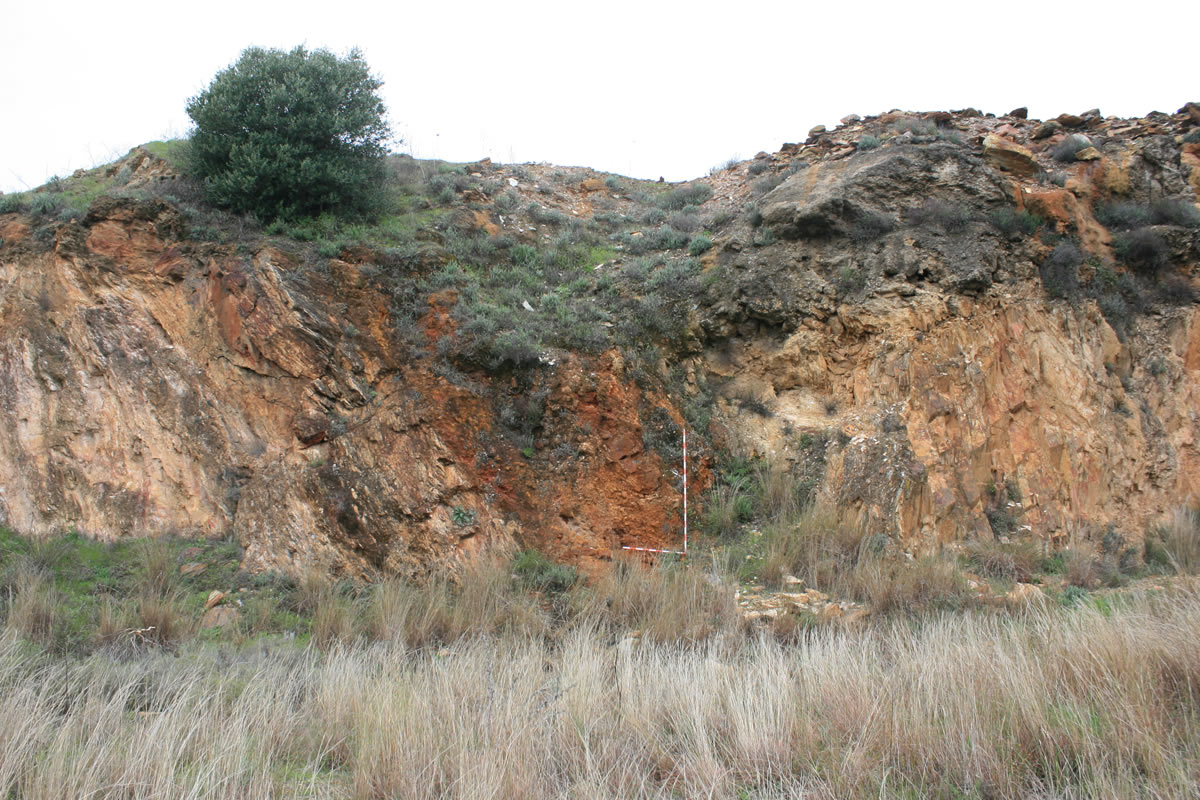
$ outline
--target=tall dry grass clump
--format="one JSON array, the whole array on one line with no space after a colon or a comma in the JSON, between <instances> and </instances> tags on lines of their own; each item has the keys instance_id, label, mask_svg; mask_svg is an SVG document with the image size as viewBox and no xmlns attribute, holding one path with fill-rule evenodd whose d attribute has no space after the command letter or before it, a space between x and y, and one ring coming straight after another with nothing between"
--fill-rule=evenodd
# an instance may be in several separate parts
<instances>
[{"instance_id":1,"label":"tall dry grass clump","mask_svg":"<svg viewBox=\"0 0 1200 800\"><path fill-rule=\"evenodd\" d=\"M62 642L68 622L63 606L63 597L43 575L29 563L18 568L11 584L12 593L8 605L6 624L7 628L47 648L57 648Z\"/></svg>"},{"instance_id":2,"label":"tall dry grass clump","mask_svg":"<svg viewBox=\"0 0 1200 800\"><path fill-rule=\"evenodd\" d=\"M1172 568L1179 574L1200 574L1200 508L1175 508L1169 521L1159 534Z\"/></svg>"},{"instance_id":3,"label":"tall dry grass clump","mask_svg":"<svg viewBox=\"0 0 1200 800\"><path fill-rule=\"evenodd\" d=\"M556 639L501 634L466 637L446 647L417 650L385 643L305 649L226 651L185 646L175 657L153 650L117 661L101 653L67 662L48 658L8 634L0 640L0 795L30 799L92 796L210 798L305 797L355 798L966 797L992 798L1195 797L1200 791L1200 599L1196 585L1167 594L1128 594L1104 609L1035 608L1022 615L955 614L913 620L883 620L858 629L817 628L787 647L769 638L742 638L737 645L617 637L593 623L575 625Z\"/></svg>"},{"instance_id":4,"label":"tall dry grass clump","mask_svg":"<svg viewBox=\"0 0 1200 800\"><path fill-rule=\"evenodd\" d=\"M911 562L899 554L888 552L888 540L882 535L869 535L863 525L847 521L826 504L814 503L795 515L767 526L762 578L768 586L780 586L785 576L792 575L828 594L869 604L874 614L917 613L944 608L957 608L968 604L972 598L963 576L953 560L937 557L924 557Z\"/></svg>"},{"instance_id":5,"label":"tall dry grass clump","mask_svg":"<svg viewBox=\"0 0 1200 800\"><path fill-rule=\"evenodd\" d=\"M580 590L574 600L580 624L610 631L635 630L658 642L698 642L720 633L733 633L740 629L742 622L732 588L717 577L691 565L671 564L647 569L637 558L627 557L619 560L590 587Z\"/></svg>"}]
</instances>

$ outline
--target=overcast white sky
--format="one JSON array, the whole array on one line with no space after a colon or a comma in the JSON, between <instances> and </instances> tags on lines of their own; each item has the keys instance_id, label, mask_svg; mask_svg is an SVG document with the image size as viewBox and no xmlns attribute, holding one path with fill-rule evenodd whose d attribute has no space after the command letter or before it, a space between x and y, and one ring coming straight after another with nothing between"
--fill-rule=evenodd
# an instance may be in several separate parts
<instances>
[{"instance_id":1,"label":"overcast white sky","mask_svg":"<svg viewBox=\"0 0 1200 800\"><path fill-rule=\"evenodd\" d=\"M935 110L972 106L998 115L1023 104L1039 119L1099 107L1106 115L1139 116L1154 110L1172 112L1200 95L1194 35L1200 15L1196 0L1079 3L1014 0L998 3L851 0L847 2L577 2L269 2L209 0L187 4L59 0L8 4L0 32L0 191L38 186L50 176L109 161L141 142L186 134L185 102L250 45L289 49L299 43L343 52L357 45L385 85L382 89L402 150L420 157L582 165L639 177L679 180L701 176L715 164L804 139L811 126L892 109Z\"/></svg>"}]
</instances>

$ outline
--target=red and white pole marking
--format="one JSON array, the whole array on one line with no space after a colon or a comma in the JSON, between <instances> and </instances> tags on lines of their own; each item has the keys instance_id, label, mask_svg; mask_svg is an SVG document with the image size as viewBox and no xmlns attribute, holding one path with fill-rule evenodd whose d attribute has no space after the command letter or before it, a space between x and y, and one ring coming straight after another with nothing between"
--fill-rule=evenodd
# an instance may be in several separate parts
<instances>
[{"instance_id":1,"label":"red and white pole marking","mask_svg":"<svg viewBox=\"0 0 1200 800\"><path fill-rule=\"evenodd\" d=\"M626 550L642 552L657 553L670 554L685 555L684 551L671 550L655 548L628 546L623 546L622 549Z\"/></svg>"}]
</instances>

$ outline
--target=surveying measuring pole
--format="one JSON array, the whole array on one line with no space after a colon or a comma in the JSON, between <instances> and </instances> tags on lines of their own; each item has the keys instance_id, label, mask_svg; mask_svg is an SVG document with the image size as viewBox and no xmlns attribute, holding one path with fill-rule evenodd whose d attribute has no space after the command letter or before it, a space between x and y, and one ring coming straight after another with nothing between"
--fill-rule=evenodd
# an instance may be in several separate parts
<instances>
[{"instance_id":1,"label":"surveying measuring pole","mask_svg":"<svg viewBox=\"0 0 1200 800\"><path fill-rule=\"evenodd\" d=\"M686 426L682 433L683 467L683 554L686 559L688 547L688 491L687 468L687 449Z\"/></svg>"},{"instance_id":2,"label":"surveying measuring pole","mask_svg":"<svg viewBox=\"0 0 1200 800\"><path fill-rule=\"evenodd\" d=\"M683 428L682 435L683 467L682 477L683 481L683 547L682 551L630 546L623 546L622 549L640 552L677 554L683 556L686 560L688 547L688 507L687 490L688 486L687 477L687 447L686 428Z\"/></svg>"}]
</instances>

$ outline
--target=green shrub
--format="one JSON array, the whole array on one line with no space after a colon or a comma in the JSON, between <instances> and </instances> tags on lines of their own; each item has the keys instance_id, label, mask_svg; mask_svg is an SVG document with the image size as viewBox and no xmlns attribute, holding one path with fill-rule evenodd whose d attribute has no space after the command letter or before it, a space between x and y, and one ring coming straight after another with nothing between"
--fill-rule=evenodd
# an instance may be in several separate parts
<instances>
[{"instance_id":1,"label":"green shrub","mask_svg":"<svg viewBox=\"0 0 1200 800\"><path fill-rule=\"evenodd\" d=\"M61 195L57 193L43 192L36 192L29 196L28 205L29 212L36 215L49 216L58 213L63 207L63 199Z\"/></svg>"},{"instance_id":2,"label":"green shrub","mask_svg":"<svg viewBox=\"0 0 1200 800\"><path fill-rule=\"evenodd\" d=\"M649 249L660 250L666 250L679 249L687 246L689 242L687 235L675 230L669 226L663 225L643 237L645 244Z\"/></svg>"},{"instance_id":3,"label":"green shrub","mask_svg":"<svg viewBox=\"0 0 1200 800\"><path fill-rule=\"evenodd\" d=\"M867 275L865 270L848 266L844 266L839 272L836 282L837 289L841 295L848 295L858 291L865 287L867 279Z\"/></svg>"},{"instance_id":4,"label":"green shrub","mask_svg":"<svg viewBox=\"0 0 1200 800\"><path fill-rule=\"evenodd\" d=\"M711 197L713 191L710 185L703 183L695 183L679 187L666 192L660 195L655 199L655 203L659 208L667 210L680 210L690 205L700 205Z\"/></svg>"},{"instance_id":5,"label":"green shrub","mask_svg":"<svg viewBox=\"0 0 1200 800\"><path fill-rule=\"evenodd\" d=\"M384 107L377 92L382 83L370 74L360 52L353 49L344 59L322 49L309 51L301 45L288 52L249 47L233 65L218 73L208 88L188 101L187 112L195 124L191 137L190 169L204 182L210 202L235 211L252 213L265 220L316 216L324 212L347 216L373 211L382 200L386 146L391 137Z\"/></svg>"},{"instance_id":6,"label":"green shrub","mask_svg":"<svg viewBox=\"0 0 1200 800\"><path fill-rule=\"evenodd\" d=\"M705 234L701 234L691 240L688 246L689 252L693 257L698 256L706 252L713 247L713 243L712 238Z\"/></svg>"},{"instance_id":7,"label":"green shrub","mask_svg":"<svg viewBox=\"0 0 1200 800\"><path fill-rule=\"evenodd\" d=\"M878 137L871 135L865 135L860 138L856 144L856 149L863 152L872 150L878 148L882 142Z\"/></svg>"},{"instance_id":8,"label":"green shrub","mask_svg":"<svg viewBox=\"0 0 1200 800\"><path fill-rule=\"evenodd\" d=\"M0 213L18 213L23 211L27 208L28 202L27 194L22 193L8 194L0 195Z\"/></svg>"},{"instance_id":9,"label":"green shrub","mask_svg":"<svg viewBox=\"0 0 1200 800\"><path fill-rule=\"evenodd\" d=\"M936 136L938 132L937 124L933 121L906 117L895 122L892 126L892 130L899 134L910 132L915 136Z\"/></svg>"},{"instance_id":10,"label":"green shrub","mask_svg":"<svg viewBox=\"0 0 1200 800\"><path fill-rule=\"evenodd\" d=\"M1003 207L989 212L989 220L994 227L1007 237L1011 237L1020 235L1031 236L1042 226L1042 219L1025 210L1019 211L1009 207Z\"/></svg>"},{"instance_id":11,"label":"green shrub","mask_svg":"<svg viewBox=\"0 0 1200 800\"><path fill-rule=\"evenodd\" d=\"M667 219L669 226L683 233L693 233L699 230L701 224L699 216L694 207L690 207L684 211L674 212L669 215Z\"/></svg>"},{"instance_id":12,"label":"green shrub","mask_svg":"<svg viewBox=\"0 0 1200 800\"><path fill-rule=\"evenodd\" d=\"M523 550L515 556L511 565L512 571L523 588L550 593L559 593L567 591L578 581L578 573L573 567L553 562L537 550Z\"/></svg>"}]
</instances>

